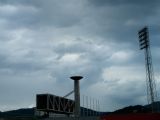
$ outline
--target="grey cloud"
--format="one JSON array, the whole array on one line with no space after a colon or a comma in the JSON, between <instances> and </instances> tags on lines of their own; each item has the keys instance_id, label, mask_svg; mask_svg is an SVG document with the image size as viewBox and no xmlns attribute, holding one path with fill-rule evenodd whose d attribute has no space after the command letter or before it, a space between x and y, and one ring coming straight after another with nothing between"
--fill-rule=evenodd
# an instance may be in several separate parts
<instances>
[{"instance_id":1,"label":"grey cloud","mask_svg":"<svg viewBox=\"0 0 160 120\"><path fill-rule=\"evenodd\" d=\"M44 1L41 7L42 12L40 13L43 13L39 15L40 17L42 14L43 18L41 16L40 20L40 25L44 24L47 25L49 24L57 27L71 27L71 26L79 24L79 22L80 22L82 18L81 13L81 8L74 7L76 6L70 2L63 1L60 5L58 1L50 1L49 3L45 2ZM79 4L81 4L80 2Z\"/></svg>"},{"instance_id":2,"label":"grey cloud","mask_svg":"<svg viewBox=\"0 0 160 120\"><path fill-rule=\"evenodd\" d=\"M146 4L139 4L144 2L144 1L122 1L116 2L118 1L115 1L116 5L109 3L112 3L112 1L94 0L96 1L90 1L91 3L98 4L106 5L107 6L99 7L93 7L93 11L95 12L93 16L95 22L99 27L95 30L97 30L95 33L100 36L106 38L118 41L125 42L135 43L137 32L137 30L144 26L145 25L151 25L155 24L151 21L148 21L153 17L151 16L156 16L154 17L159 18L159 14L157 14L157 9L159 5L159 1L152 2L154 1L146 2L144 3ZM117 4L119 5L120 3L118 2L122 2L121 6L116 6ZM126 4L129 3L131 4Z\"/></svg>"},{"instance_id":3,"label":"grey cloud","mask_svg":"<svg viewBox=\"0 0 160 120\"><path fill-rule=\"evenodd\" d=\"M149 25L151 42L156 68L156 75L160 69L158 68L159 54L155 51L159 51L159 31L158 20L159 18L158 9L159 2L148 1L142 6L143 1L129 1L125 0L116 2L112 0L101 0L77 1L73 0L69 1L63 0L62 1L56 0L0 0L1 6L10 5L19 11L9 12L4 8L5 11L0 16L0 23L1 29L0 42L2 45L0 48L0 77L1 75L0 93L4 96L2 101L0 101L0 106L7 105L9 109L13 104L17 107L26 106L34 103L34 95L38 93L43 93L47 92L59 95L64 95L73 89L73 84L69 77L73 75L81 75L85 77L81 83L81 93L97 97L103 93L106 99L102 102L106 104L105 110L113 110L126 105L137 104L141 104L145 103L145 94L141 90L146 88L142 84L138 85L138 82L133 83L128 81L122 86L115 81L110 80L109 77L103 78L102 74L104 69L114 66L121 67L132 67L136 68L144 66L144 59L143 52L139 51L137 31L145 25ZM120 58L113 55L120 51L126 52L126 56L131 52L132 54L130 59L126 59L126 61L119 60ZM78 55L78 58L69 59L63 59L66 54L73 54ZM98 84L102 85L102 89L99 88L95 93L89 87L96 87ZM23 104L18 104L19 99L21 99L24 95L26 99ZM109 92L103 89L109 87L114 88ZM17 91L18 97L13 96ZM109 82L103 84L104 80ZM119 77L120 81L123 78ZM10 101L11 96L13 101ZM113 73L117 71L110 71ZM143 72L145 74L145 68Z\"/></svg>"},{"instance_id":4,"label":"grey cloud","mask_svg":"<svg viewBox=\"0 0 160 120\"><path fill-rule=\"evenodd\" d=\"M145 84L144 86L145 81L140 81L138 84L135 80L135 82L132 82L132 84L127 83L122 85L115 84L112 90L113 91L107 92L106 90L107 95L105 95L104 101L107 103L103 103L109 106L110 107L115 110L116 109L131 105L135 105L140 104L142 105L147 104L147 100L145 100L146 98L146 92L144 88ZM126 87L121 87L124 85ZM110 111L110 109L107 110Z\"/></svg>"},{"instance_id":5,"label":"grey cloud","mask_svg":"<svg viewBox=\"0 0 160 120\"><path fill-rule=\"evenodd\" d=\"M35 96L37 93L41 93L48 92L52 93L54 87L55 88L57 87L55 86L54 85L54 80L50 80L46 79L46 74L43 70L43 72L40 72L41 76L35 72L32 71L32 73L27 73L29 74L23 73L25 72L18 74L19 73L10 74L6 72L2 74L0 72L1 78L1 92L0 92L3 97L2 99L1 97L0 107L1 105L1 110L7 110L20 108L29 107L32 103L34 107L35 105ZM5 106L7 107L3 109L3 106ZM45 77L45 81L44 79Z\"/></svg>"},{"instance_id":6,"label":"grey cloud","mask_svg":"<svg viewBox=\"0 0 160 120\"><path fill-rule=\"evenodd\" d=\"M32 27L41 28L44 26L48 26L48 27L52 26L57 27L70 27L79 24L80 20L81 22L82 16L80 15L82 10L80 7L76 8L74 4L74 2L68 2L64 1L60 3L56 0L52 1L51 0L47 0L47 2L42 0L36 1L27 0L19 1L13 1L7 0L9 1L2 1L3 5L1 6L7 5L11 5L15 7L17 7L18 11L14 14L8 15L10 16L4 15L3 15L5 19L10 20L8 23L8 26L12 26L14 27L18 26L27 27ZM79 4L82 4L80 1ZM13 21L18 21L16 22Z\"/></svg>"},{"instance_id":7,"label":"grey cloud","mask_svg":"<svg viewBox=\"0 0 160 120\"><path fill-rule=\"evenodd\" d=\"M129 4L134 5L147 5L145 4L150 5L155 4L160 2L157 0L150 1L142 0L138 1L140 0L133 0L135 1L129 0L119 0L115 1L111 0L87 0L92 3L96 6L100 6L107 5L107 6L112 5L131 5Z\"/></svg>"}]
</instances>

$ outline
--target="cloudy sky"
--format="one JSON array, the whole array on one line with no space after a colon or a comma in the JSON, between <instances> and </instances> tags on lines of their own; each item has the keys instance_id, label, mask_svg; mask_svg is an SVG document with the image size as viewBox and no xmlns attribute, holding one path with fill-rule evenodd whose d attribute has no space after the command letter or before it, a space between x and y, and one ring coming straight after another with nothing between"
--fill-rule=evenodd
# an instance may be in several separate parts
<instances>
[{"instance_id":1,"label":"cloudy sky","mask_svg":"<svg viewBox=\"0 0 160 120\"><path fill-rule=\"evenodd\" d=\"M0 111L35 106L35 102L36 94L43 93L49 93L61 96L65 95L73 89L73 82L68 78L73 75L81 75L85 77L81 82L81 95L89 96L100 101L101 105L101 110L110 111L130 105L143 104L141 105L147 104L145 75L144 52L139 50L137 31L147 25L149 27L151 48L152 53L155 76L157 83L157 90L160 91L160 67L159 65L160 57L159 53L160 49L160 1L158 0L100 0L0 0L0 97Z\"/></svg>"}]
</instances>

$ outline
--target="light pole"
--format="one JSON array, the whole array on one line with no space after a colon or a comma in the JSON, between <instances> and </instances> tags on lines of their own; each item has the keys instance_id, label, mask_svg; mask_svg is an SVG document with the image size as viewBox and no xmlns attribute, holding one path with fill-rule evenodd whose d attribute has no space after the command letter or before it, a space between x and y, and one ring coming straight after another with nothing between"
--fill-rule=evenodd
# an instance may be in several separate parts
<instances>
[{"instance_id":1,"label":"light pole","mask_svg":"<svg viewBox=\"0 0 160 120\"><path fill-rule=\"evenodd\" d=\"M154 77L152 62L150 47L149 38L149 34L148 29L149 28L145 27L138 32L139 40L140 50L143 50L144 48L145 54L145 58L146 74L147 90L148 103L151 103L152 108L152 112L154 112L154 105L156 94L156 87Z\"/></svg>"}]
</instances>

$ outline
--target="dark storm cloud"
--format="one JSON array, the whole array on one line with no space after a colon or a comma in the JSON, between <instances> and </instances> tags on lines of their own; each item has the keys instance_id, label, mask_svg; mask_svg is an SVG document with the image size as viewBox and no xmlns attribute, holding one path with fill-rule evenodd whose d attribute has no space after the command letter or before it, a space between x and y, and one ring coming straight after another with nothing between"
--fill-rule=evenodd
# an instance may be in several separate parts
<instances>
[{"instance_id":1,"label":"dark storm cloud","mask_svg":"<svg viewBox=\"0 0 160 120\"><path fill-rule=\"evenodd\" d=\"M115 1L111 0L87 0L96 6L100 6L107 5L105 6L110 5L108 6L113 5L131 5L129 4L133 5L137 5L135 6L140 5L148 5L149 6L154 4L155 6L158 2L159 4L159 0L148 1L144 0L133 0L135 1L129 0L119 0Z\"/></svg>"},{"instance_id":2,"label":"dark storm cloud","mask_svg":"<svg viewBox=\"0 0 160 120\"><path fill-rule=\"evenodd\" d=\"M7 29L10 30L17 29L21 27L22 28L27 27L31 27L31 24L34 24L36 19L35 18L34 16L36 12L36 8L32 7L34 6L30 6L14 5L12 4L8 5L4 4L6 5L2 5L1 8L0 14L1 20L5 21L4 22L3 25L7 31Z\"/></svg>"},{"instance_id":3,"label":"dark storm cloud","mask_svg":"<svg viewBox=\"0 0 160 120\"><path fill-rule=\"evenodd\" d=\"M142 29L140 28L146 25L152 26L155 23L149 20L153 18L151 17L156 17L152 19L159 19L158 8L160 3L158 0L152 1L141 1L121 0L117 1L105 0L89 0L90 3L94 5L93 7L93 11L95 11L94 20L98 22L96 23L100 26L97 32L97 35L102 36L109 39L110 38L113 40L117 40L123 42L130 42L135 43L135 41L137 33L137 29ZM157 28L158 28L158 26L154 26ZM95 17L98 16L100 17ZM111 24L111 28L110 26Z\"/></svg>"},{"instance_id":4,"label":"dark storm cloud","mask_svg":"<svg viewBox=\"0 0 160 120\"><path fill-rule=\"evenodd\" d=\"M47 2L42 0L36 1L38 0L32 1L33 0L14 1L8 0L6 1L1 1L2 5L2 7L7 7L13 9L15 8L16 9L15 13L11 13L7 15L6 13L2 13L1 16L8 21L7 24L7 25L11 30L11 28L20 27L31 27L37 29L37 28L40 29L44 27L70 27L79 24L82 18L82 13L83 8L75 6L75 1L70 2L64 1L64 0L60 2L56 0L52 1L53 0L48 0ZM78 2L76 3L81 5L81 2Z\"/></svg>"}]
</instances>

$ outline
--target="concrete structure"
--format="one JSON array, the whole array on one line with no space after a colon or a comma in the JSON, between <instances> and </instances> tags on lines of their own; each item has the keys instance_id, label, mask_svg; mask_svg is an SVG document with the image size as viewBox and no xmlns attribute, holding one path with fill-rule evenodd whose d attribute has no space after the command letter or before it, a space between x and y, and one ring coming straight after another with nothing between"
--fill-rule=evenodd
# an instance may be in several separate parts
<instances>
[{"instance_id":1,"label":"concrete structure","mask_svg":"<svg viewBox=\"0 0 160 120\"><path fill-rule=\"evenodd\" d=\"M73 77L69 77L73 80L74 80L74 89L75 103L75 117L78 117L76 118L80 117L80 93L79 84L79 80L83 78L82 76L71 76Z\"/></svg>"}]
</instances>

